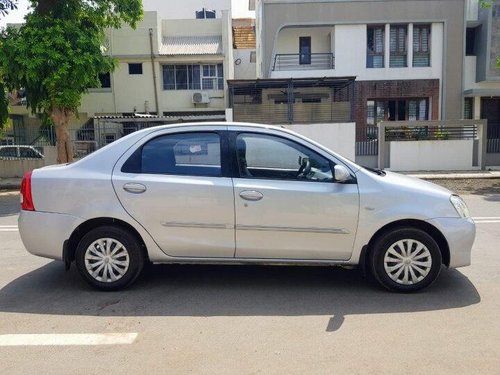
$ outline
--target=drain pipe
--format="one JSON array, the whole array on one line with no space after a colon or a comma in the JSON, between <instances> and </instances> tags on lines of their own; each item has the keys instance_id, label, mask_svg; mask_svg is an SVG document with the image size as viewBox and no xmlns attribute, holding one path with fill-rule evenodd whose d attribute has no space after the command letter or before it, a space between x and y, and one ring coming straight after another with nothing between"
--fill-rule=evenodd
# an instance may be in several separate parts
<instances>
[{"instance_id":1,"label":"drain pipe","mask_svg":"<svg viewBox=\"0 0 500 375\"><path fill-rule=\"evenodd\" d=\"M151 27L149 30L150 48L151 56L152 70L153 76L154 92L155 100L156 112L157 116L160 116L159 109L158 95L157 88L157 82L155 64L154 60L153 43L153 30Z\"/></svg>"}]
</instances>

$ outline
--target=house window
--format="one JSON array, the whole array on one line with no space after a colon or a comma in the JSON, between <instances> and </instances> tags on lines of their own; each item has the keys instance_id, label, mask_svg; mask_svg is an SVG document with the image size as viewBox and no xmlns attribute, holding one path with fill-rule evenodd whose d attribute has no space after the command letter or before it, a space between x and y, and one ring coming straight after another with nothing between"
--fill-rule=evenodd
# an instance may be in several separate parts
<instances>
[{"instance_id":1,"label":"house window","mask_svg":"<svg viewBox=\"0 0 500 375\"><path fill-rule=\"evenodd\" d=\"M139 75L143 74L143 72L142 63L129 63L128 66L130 75Z\"/></svg>"},{"instance_id":2,"label":"house window","mask_svg":"<svg viewBox=\"0 0 500 375\"><path fill-rule=\"evenodd\" d=\"M368 26L367 31L367 68L384 68L384 40L385 26Z\"/></svg>"},{"instance_id":3,"label":"house window","mask_svg":"<svg viewBox=\"0 0 500 375\"><path fill-rule=\"evenodd\" d=\"M385 102L381 101L378 101L370 100L368 101L367 102L367 125L377 125L377 124L385 119Z\"/></svg>"},{"instance_id":4,"label":"house window","mask_svg":"<svg viewBox=\"0 0 500 375\"><path fill-rule=\"evenodd\" d=\"M414 121L418 120L423 121L429 119L429 98L414 98L410 99L400 99L378 100L367 100L367 125L376 125L381 121Z\"/></svg>"},{"instance_id":5,"label":"house window","mask_svg":"<svg viewBox=\"0 0 500 375\"><path fill-rule=\"evenodd\" d=\"M466 33L466 56L476 56L476 48L475 44L476 38L476 28L467 28Z\"/></svg>"},{"instance_id":6,"label":"house window","mask_svg":"<svg viewBox=\"0 0 500 375\"><path fill-rule=\"evenodd\" d=\"M109 72L107 73L97 75L100 82L101 88L111 88L111 77Z\"/></svg>"},{"instance_id":7,"label":"house window","mask_svg":"<svg viewBox=\"0 0 500 375\"><path fill-rule=\"evenodd\" d=\"M163 65L163 89L166 90L224 90L223 64L177 64L175 65Z\"/></svg>"},{"instance_id":8,"label":"house window","mask_svg":"<svg viewBox=\"0 0 500 375\"><path fill-rule=\"evenodd\" d=\"M431 30L430 25L414 25L413 30L413 67L430 67L430 34Z\"/></svg>"},{"instance_id":9,"label":"house window","mask_svg":"<svg viewBox=\"0 0 500 375\"><path fill-rule=\"evenodd\" d=\"M468 98L464 98L464 119L473 119L473 98L471 97L466 97Z\"/></svg>"},{"instance_id":10,"label":"house window","mask_svg":"<svg viewBox=\"0 0 500 375\"><path fill-rule=\"evenodd\" d=\"M428 110L428 99L412 99L408 101L408 114L407 119L410 121L416 121L418 120L423 121L428 120L429 111Z\"/></svg>"},{"instance_id":11,"label":"house window","mask_svg":"<svg viewBox=\"0 0 500 375\"><path fill-rule=\"evenodd\" d=\"M390 25L390 67L407 67L407 25Z\"/></svg>"},{"instance_id":12,"label":"house window","mask_svg":"<svg viewBox=\"0 0 500 375\"><path fill-rule=\"evenodd\" d=\"M203 8L202 10L198 11L195 12L196 19L215 19L216 17L216 10L211 10Z\"/></svg>"},{"instance_id":13,"label":"house window","mask_svg":"<svg viewBox=\"0 0 500 375\"><path fill-rule=\"evenodd\" d=\"M299 64L303 65L304 64L311 64L311 37L299 37Z\"/></svg>"}]
</instances>

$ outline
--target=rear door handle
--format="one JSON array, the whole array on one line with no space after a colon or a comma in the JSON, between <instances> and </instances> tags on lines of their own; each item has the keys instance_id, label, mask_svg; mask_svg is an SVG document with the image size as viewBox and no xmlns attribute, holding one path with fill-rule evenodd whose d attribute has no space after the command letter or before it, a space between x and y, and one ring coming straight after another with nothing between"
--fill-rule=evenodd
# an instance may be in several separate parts
<instances>
[{"instance_id":1,"label":"rear door handle","mask_svg":"<svg viewBox=\"0 0 500 375\"><path fill-rule=\"evenodd\" d=\"M130 193L137 194L144 193L147 189L145 185L138 183L126 183L123 187L124 190Z\"/></svg>"},{"instance_id":2,"label":"rear door handle","mask_svg":"<svg viewBox=\"0 0 500 375\"><path fill-rule=\"evenodd\" d=\"M242 199L250 201L258 201L262 199L263 198L263 194L257 191L253 190L247 190L239 192L239 195Z\"/></svg>"}]
</instances>

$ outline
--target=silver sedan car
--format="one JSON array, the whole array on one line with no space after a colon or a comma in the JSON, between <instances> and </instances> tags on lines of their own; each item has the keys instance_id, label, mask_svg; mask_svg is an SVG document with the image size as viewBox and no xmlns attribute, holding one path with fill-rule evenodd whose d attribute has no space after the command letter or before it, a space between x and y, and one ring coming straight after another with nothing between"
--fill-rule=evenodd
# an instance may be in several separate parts
<instances>
[{"instance_id":1,"label":"silver sedan car","mask_svg":"<svg viewBox=\"0 0 500 375\"><path fill-rule=\"evenodd\" d=\"M449 191L436 185L394 173L363 168L320 145L293 132L271 126L231 123L209 123L161 126L135 132L72 164L46 167L26 174L22 184L22 209L19 219L19 229L25 247L32 254L63 261L68 269L74 261L82 277L94 287L107 290L116 290L131 284L140 274L145 263L290 264L329 266L360 266L371 273L382 286L392 291L411 292L429 286L438 276L442 267L460 267L469 265L475 233L475 225L463 200Z\"/></svg>"}]
</instances>

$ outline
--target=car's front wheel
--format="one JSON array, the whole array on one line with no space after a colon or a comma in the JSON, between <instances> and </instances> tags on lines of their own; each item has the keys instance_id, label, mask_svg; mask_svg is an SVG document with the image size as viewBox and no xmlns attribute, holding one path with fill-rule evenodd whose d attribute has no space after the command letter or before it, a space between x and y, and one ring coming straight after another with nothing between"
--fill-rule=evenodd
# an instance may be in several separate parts
<instances>
[{"instance_id":1,"label":"car's front wheel","mask_svg":"<svg viewBox=\"0 0 500 375\"><path fill-rule=\"evenodd\" d=\"M139 275L142 270L144 263L144 256L138 240L132 235L120 227L108 226L93 229L86 234L80 241L77 247L75 255L76 265L79 272L86 281L92 286L102 290L117 290L125 287L131 284Z\"/></svg>"},{"instance_id":2,"label":"car's front wheel","mask_svg":"<svg viewBox=\"0 0 500 375\"><path fill-rule=\"evenodd\" d=\"M422 289L428 286L435 281L439 274L442 264L442 256L438 245L434 239L427 233L421 229L413 228L400 228L384 234L375 242L371 252L370 260L372 273L380 284L390 290L400 292L414 292Z\"/></svg>"}]
</instances>

